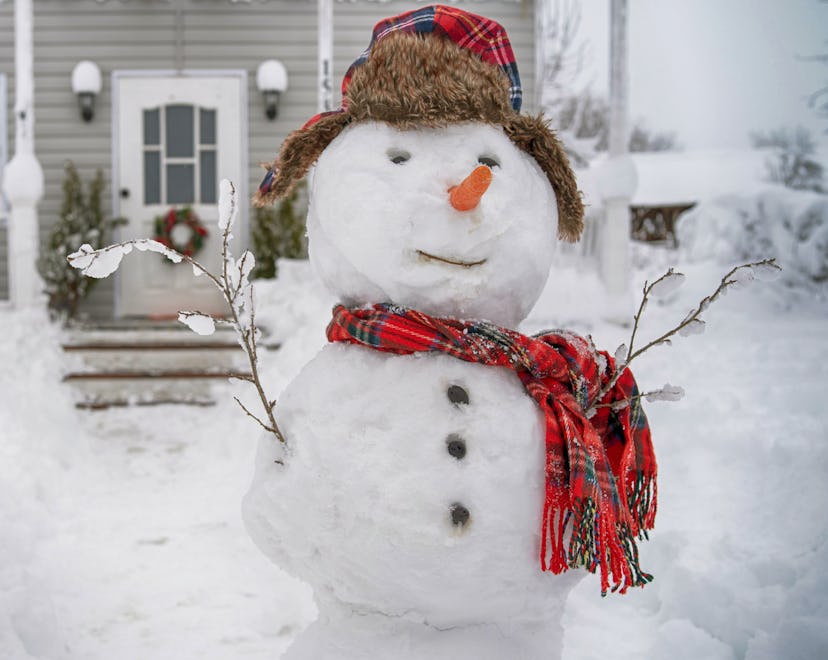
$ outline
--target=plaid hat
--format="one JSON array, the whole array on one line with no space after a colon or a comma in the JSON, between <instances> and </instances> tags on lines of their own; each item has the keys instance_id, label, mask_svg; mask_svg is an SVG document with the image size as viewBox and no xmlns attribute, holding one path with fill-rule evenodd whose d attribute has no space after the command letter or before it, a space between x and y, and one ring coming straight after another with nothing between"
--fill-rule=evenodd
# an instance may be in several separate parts
<instances>
[{"instance_id":1,"label":"plaid hat","mask_svg":"<svg viewBox=\"0 0 828 660\"><path fill-rule=\"evenodd\" d=\"M534 158L547 176L557 196L559 236L567 240L577 240L583 228L583 208L574 177L563 149L542 118L520 115L522 90L516 61L505 29L496 21L450 6L434 5L382 20L375 25L369 46L348 69L342 82L342 104L339 109L314 116L299 130L288 136L254 197L254 205L263 206L287 195L333 139L350 123L368 121L384 121L404 130L420 126L439 127L455 123L484 123L501 126L514 144Z\"/></svg>"},{"instance_id":2,"label":"plaid hat","mask_svg":"<svg viewBox=\"0 0 828 660\"><path fill-rule=\"evenodd\" d=\"M500 68L510 80L509 96L511 105L515 112L519 112L522 104L522 89L517 64L505 29L498 22L452 7L437 5L423 8L385 19L375 25L369 46L351 65L344 76L341 87L343 106L334 112L344 112L347 105L348 89L356 69L367 62L375 44L389 35L397 33L440 35L477 54L483 62ZM320 113L308 121L305 126L309 126L330 113Z\"/></svg>"}]
</instances>

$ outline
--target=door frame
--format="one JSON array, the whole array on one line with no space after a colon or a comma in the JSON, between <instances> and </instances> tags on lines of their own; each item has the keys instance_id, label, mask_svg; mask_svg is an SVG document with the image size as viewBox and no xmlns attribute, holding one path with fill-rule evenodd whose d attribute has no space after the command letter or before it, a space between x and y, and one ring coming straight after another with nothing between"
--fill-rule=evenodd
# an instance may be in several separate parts
<instances>
[{"instance_id":1,"label":"door frame","mask_svg":"<svg viewBox=\"0 0 828 660\"><path fill-rule=\"evenodd\" d=\"M120 101L118 80L129 78L148 78L181 77L192 78L225 77L239 79L241 113L239 118L240 150L243 160L241 181L235 182L237 195L239 201L237 221L233 234L241 241L243 246L247 247L249 236L249 205L245 203L249 196L248 192L249 148L249 130L248 75L245 69L143 69L129 70L112 70L111 77L111 178L110 182L113 217L121 217L120 188L120 145L119 140L120 118ZM113 314L117 318L122 316L122 274L120 269L115 272L114 289L114 305ZM120 231L117 227L115 231L116 241L120 239Z\"/></svg>"}]
</instances>

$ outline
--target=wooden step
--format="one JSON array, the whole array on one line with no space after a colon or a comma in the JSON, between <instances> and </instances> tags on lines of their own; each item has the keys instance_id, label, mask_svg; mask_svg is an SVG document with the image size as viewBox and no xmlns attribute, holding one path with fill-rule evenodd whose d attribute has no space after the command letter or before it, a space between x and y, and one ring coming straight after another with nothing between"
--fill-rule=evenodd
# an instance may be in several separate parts
<instances>
[{"instance_id":1,"label":"wooden step","mask_svg":"<svg viewBox=\"0 0 828 660\"><path fill-rule=\"evenodd\" d=\"M197 405L209 405L215 401L214 390L234 379L248 379L250 375L247 357L237 342L232 330L223 330L206 337L196 335L187 329L168 324L144 324L136 327L125 326L85 328L71 331L62 348L69 359L70 369L62 379L76 391L78 407L94 410L115 406L132 405L156 405L164 403L183 403Z\"/></svg>"},{"instance_id":2,"label":"wooden step","mask_svg":"<svg viewBox=\"0 0 828 660\"><path fill-rule=\"evenodd\" d=\"M131 343L122 341L73 343L64 345L62 350L73 358L73 369L79 371L154 371L174 369L179 371L224 370L228 371L242 367L247 364L246 354L236 342L205 342L199 343L171 342L167 341L156 343L141 340Z\"/></svg>"},{"instance_id":3,"label":"wooden step","mask_svg":"<svg viewBox=\"0 0 828 660\"><path fill-rule=\"evenodd\" d=\"M249 374L238 372L216 371L116 371L112 372L72 372L64 376L64 381L73 387L79 396L76 405L82 408L99 409L117 405L146 405L166 403L209 405L216 401L216 389L238 378L249 378Z\"/></svg>"}]
</instances>

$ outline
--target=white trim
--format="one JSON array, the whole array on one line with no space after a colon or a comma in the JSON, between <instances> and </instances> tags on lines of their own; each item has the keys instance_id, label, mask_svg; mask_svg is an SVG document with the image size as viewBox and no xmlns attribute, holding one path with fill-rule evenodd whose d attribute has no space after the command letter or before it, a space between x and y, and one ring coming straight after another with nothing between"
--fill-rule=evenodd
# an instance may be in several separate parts
<instances>
[{"instance_id":1,"label":"white trim","mask_svg":"<svg viewBox=\"0 0 828 660\"><path fill-rule=\"evenodd\" d=\"M113 215L118 218L121 214L119 160L120 156L118 139L119 133L119 95L115 92L118 88L117 83L120 79L130 78L195 77L224 77L240 79L240 98L241 108L246 109L239 115L240 133L240 151L244 159L241 181L235 182L240 201L249 199L248 186L249 130L248 75L245 69L159 69L157 70L113 70L111 74L111 101L112 105L111 140L111 190ZM243 244L248 246L250 230L248 204L240 204L239 217L242 229L240 233ZM122 308L121 292L122 288L121 270L115 272L113 313L116 317L120 317Z\"/></svg>"},{"instance_id":2,"label":"white trim","mask_svg":"<svg viewBox=\"0 0 828 660\"><path fill-rule=\"evenodd\" d=\"M8 132L7 101L7 75L0 72L0 229L8 228L8 218L10 211L10 207L2 190L3 171L8 159L8 151L7 136ZM11 276L10 272L8 232L7 231L5 244L6 258L6 267L5 271L6 283L6 298L0 298L0 309L11 309L11 303L9 299L11 292Z\"/></svg>"},{"instance_id":3,"label":"white trim","mask_svg":"<svg viewBox=\"0 0 828 660\"><path fill-rule=\"evenodd\" d=\"M9 204L2 191L2 176L4 168L8 161L8 144L7 140L8 130L7 101L7 77L5 73L0 72L0 228L6 227L8 223L8 217L10 210Z\"/></svg>"},{"instance_id":4,"label":"white trim","mask_svg":"<svg viewBox=\"0 0 828 660\"><path fill-rule=\"evenodd\" d=\"M317 105L317 111L320 113L334 110L333 103L333 54L334 32L333 28L334 12L332 0L317 0L317 20L318 24L317 37L318 41L317 48L318 52Z\"/></svg>"}]
</instances>

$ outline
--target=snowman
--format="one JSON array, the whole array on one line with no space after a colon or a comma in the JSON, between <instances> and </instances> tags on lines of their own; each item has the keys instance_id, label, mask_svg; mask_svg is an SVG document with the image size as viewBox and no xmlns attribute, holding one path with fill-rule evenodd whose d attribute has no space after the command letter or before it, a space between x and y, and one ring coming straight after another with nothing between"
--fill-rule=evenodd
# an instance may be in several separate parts
<instances>
[{"instance_id":1,"label":"snowman","mask_svg":"<svg viewBox=\"0 0 828 660\"><path fill-rule=\"evenodd\" d=\"M287 444L263 437L252 486L244 501L244 520L254 541L270 559L312 585L320 615L283 656L292 659L546 659L560 656L562 639L560 620L567 595L586 570L600 574L601 591L644 585L650 578L638 568L636 539L653 525L655 462L632 376L626 373L603 399L606 405L588 419L585 409L611 375L613 360L585 339L561 331L530 338L514 330L529 312L545 284L558 240L578 240L582 227L582 208L574 177L561 146L541 118L520 115L521 85L508 37L498 23L453 7L431 6L385 20L376 25L370 46L345 74L342 109L316 117L288 137L258 192L258 204L286 195L313 165L308 221L310 257L316 272L339 300L328 329L329 342L281 394L275 412Z\"/></svg>"}]
</instances>

